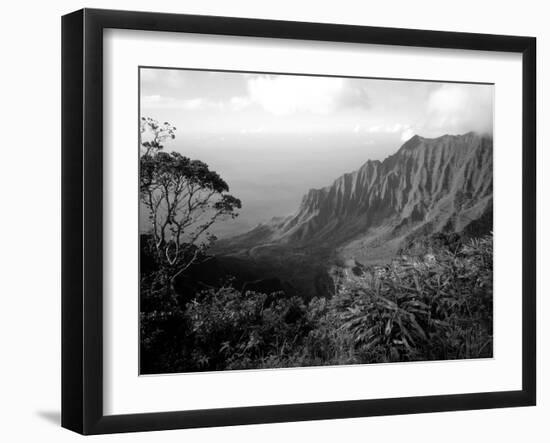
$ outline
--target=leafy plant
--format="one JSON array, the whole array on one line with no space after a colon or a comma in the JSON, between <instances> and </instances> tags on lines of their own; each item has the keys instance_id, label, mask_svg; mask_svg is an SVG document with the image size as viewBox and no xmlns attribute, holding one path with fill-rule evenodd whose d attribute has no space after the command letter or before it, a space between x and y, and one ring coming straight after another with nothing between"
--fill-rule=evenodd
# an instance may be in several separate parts
<instances>
[{"instance_id":1,"label":"leafy plant","mask_svg":"<svg viewBox=\"0 0 550 443\"><path fill-rule=\"evenodd\" d=\"M355 348L364 361L389 361L449 359L488 357L492 355L492 235L478 239L471 239L457 249L437 249L423 255L413 257L405 255L395 259L390 265L372 268L360 277L347 277L340 286L333 303L342 321L340 328L350 333L354 338Z\"/></svg>"},{"instance_id":2,"label":"leafy plant","mask_svg":"<svg viewBox=\"0 0 550 443\"><path fill-rule=\"evenodd\" d=\"M334 276L334 294L330 297L313 298L308 304L299 296L286 297L283 292L268 294L248 291L244 294L233 287L231 281L220 287L202 291L190 301L183 304L167 286L170 276L161 265L145 274L142 286L148 296L142 298L141 328L142 332L142 372L148 373L352 364L405 361L462 359L492 357L493 348L493 237L489 235L480 238L427 241L409 250L405 250L388 265L339 269Z\"/></svg>"}]
</instances>

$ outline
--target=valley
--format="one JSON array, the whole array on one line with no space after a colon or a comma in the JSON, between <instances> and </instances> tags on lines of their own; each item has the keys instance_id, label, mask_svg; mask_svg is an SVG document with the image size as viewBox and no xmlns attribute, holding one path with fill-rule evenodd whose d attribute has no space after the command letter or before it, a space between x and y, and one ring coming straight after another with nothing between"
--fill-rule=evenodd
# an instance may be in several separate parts
<instances>
[{"instance_id":1,"label":"valley","mask_svg":"<svg viewBox=\"0 0 550 443\"><path fill-rule=\"evenodd\" d=\"M334 266L343 266L351 261L366 266L392 262L400 251L416 239L429 237L439 233L458 233L468 237L488 234L492 228L492 139L472 132L458 136L448 135L433 139L414 136L384 161L368 161L357 170L339 177L330 185L320 189L311 189L304 196L300 206L292 216L274 218L241 235L218 241L211 251L219 261L230 264L228 271L240 276L243 268L248 268L253 279L279 279L291 294L299 293L306 299L316 296L329 296L333 290L329 272Z\"/></svg>"}]
</instances>

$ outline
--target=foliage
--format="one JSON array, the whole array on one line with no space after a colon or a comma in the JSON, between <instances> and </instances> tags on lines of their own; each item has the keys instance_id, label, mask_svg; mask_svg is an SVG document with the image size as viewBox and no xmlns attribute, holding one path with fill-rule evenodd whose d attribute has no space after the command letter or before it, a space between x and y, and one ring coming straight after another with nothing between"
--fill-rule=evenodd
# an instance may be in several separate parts
<instances>
[{"instance_id":1,"label":"foliage","mask_svg":"<svg viewBox=\"0 0 550 443\"><path fill-rule=\"evenodd\" d=\"M216 172L209 169L208 165L198 160L192 160L176 152L165 153L163 143L167 140L174 139L176 129L167 122L161 124L150 118L143 117L141 121L140 192L140 199L148 213L151 237L159 265L172 274L172 280L202 258L205 252L216 238L209 231L213 224L225 218L235 218L241 205L240 200L227 193L229 189L228 185Z\"/></svg>"},{"instance_id":2,"label":"foliage","mask_svg":"<svg viewBox=\"0 0 550 443\"><path fill-rule=\"evenodd\" d=\"M206 292L187 306L186 313L191 325L191 332L195 338L194 354L199 365L211 369L244 369L264 366L266 359L276 356L281 359L294 349L297 340L306 333L308 327L305 318L305 306L300 298L294 297L287 299L274 297L252 292L247 293L245 297L230 287L224 287L219 290Z\"/></svg>"},{"instance_id":3,"label":"foliage","mask_svg":"<svg viewBox=\"0 0 550 443\"><path fill-rule=\"evenodd\" d=\"M492 235L462 242L452 241L452 248L438 241L435 246L427 244L425 252L407 256L406 251L390 264L356 270L341 269L335 274L336 284L335 294L329 298L314 298L306 305L300 297L285 297L283 293L263 294L252 292L243 294L228 283L222 287L205 290L189 303L182 304L168 293L159 292L152 306L164 308L142 312L142 360L142 372L172 372L348 364L403 361L492 357Z\"/></svg>"},{"instance_id":4,"label":"foliage","mask_svg":"<svg viewBox=\"0 0 550 443\"><path fill-rule=\"evenodd\" d=\"M355 343L354 348L361 361L372 361L376 362L490 357L492 353L493 288L492 283L492 236L471 240L456 249L438 249L419 257L401 256L390 265L375 268L359 276L348 276L341 285L333 303L342 321L340 328L352 335Z\"/></svg>"},{"instance_id":5,"label":"foliage","mask_svg":"<svg viewBox=\"0 0 550 443\"><path fill-rule=\"evenodd\" d=\"M148 233L140 238L141 257L140 308L141 317L140 326L142 361L142 371L147 372L170 372L175 368L195 370L187 353L192 344L189 340L188 331L190 327L181 298L174 289L175 280L192 265L208 258L205 253L216 239L208 230L217 222L226 218L235 218L241 205L240 200L228 194L229 186L216 172L209 169L208 165L198 160L192 160L176 152L164 152L165 143L175 139L176 128L167 122L160 123L148 116L140 119L140 202L147 212L150 225Z\"/></svg>"},{"instance_id":6,"label":"foliage","mask_svg":"<svg viewBox=\"0 0 550 443\"><path fill-rule=\"evenodd\" d=\"M167 122L161 124L157 121L150 117L142 117L140 121L140 146L141 152L140 154L145 156L149 155L153 156L165 147L163 144L166 140L175 139L175 134L176 128Z\"/></svg>"}]
</instances>

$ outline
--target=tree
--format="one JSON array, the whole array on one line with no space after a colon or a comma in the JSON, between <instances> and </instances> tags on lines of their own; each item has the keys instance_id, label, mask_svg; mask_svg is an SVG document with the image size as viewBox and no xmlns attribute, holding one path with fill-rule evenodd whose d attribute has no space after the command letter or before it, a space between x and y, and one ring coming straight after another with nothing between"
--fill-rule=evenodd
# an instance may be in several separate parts
<instances>
[{"instance_id":1,"label":"tree","mask_svg":"<svg viewBox=\"0 0 550 443\"><path fill-rule=\"evenodd\" d=\"M174 139L176 128L166 122L160 124L154 119L143 117L141 121L140 136L141 153L140 158L140 198L149 215L151 237L159 264L169 273L171 282L179 275L195 263L204 258L206 249L217 239L208 230L218 221L229 218L233 219L238 215L236 211L241 208L241 201L228 193L229 189L228 185L216 172L209 169L208 165L198 160L192 160L176 152L164 152L164 142L169 139Z\"/></svg>"},{"instance_id":2,"label":"tree","mask_svg":"<svg viewBox=\"0 0 550 443\"><path fill-rule=\"evenodd\" d=\"M140 135L141 155L153 155L164 148L163 142L168 139L175 139L175 134L176 128L167 122L161 124L157 121L149 117L142 117L140 121ZM144 140L144 134L146 138L149 134L149 139Z\"/></svg>"}]
</instances>

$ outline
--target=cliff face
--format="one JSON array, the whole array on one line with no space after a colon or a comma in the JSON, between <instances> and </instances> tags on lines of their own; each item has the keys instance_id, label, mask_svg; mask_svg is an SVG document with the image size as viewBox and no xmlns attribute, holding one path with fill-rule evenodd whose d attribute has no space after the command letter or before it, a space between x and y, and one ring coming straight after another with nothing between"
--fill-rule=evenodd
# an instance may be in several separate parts
<instances>
[{"instance_id":1,"label":"cliff face","mask_svg":"<svg viewBox=\"0 0 550 443\"><path fill-rule=\"evenodd\" d=\"M472 222L492 211L492 190L493 146L492 139L471 133L458 136L444 136L434 139L428 139L416 136L409 140L393 155L382 161L369 161L356 171L339 177L331 185L321 189L312 189L304 196L297 212L290 217L275 219L234 240L240 239L245 242L254 238L255 242L286 243L298 246L320 244L340 246L358 239L367 239L370 244L375 240L404 239L417 233L428 234L443 231L461 231Z\"/></svg>"}]
</instances>

